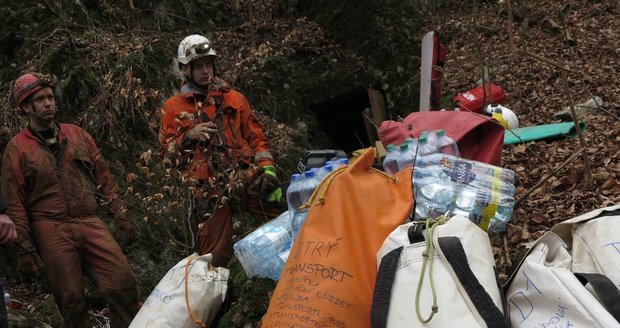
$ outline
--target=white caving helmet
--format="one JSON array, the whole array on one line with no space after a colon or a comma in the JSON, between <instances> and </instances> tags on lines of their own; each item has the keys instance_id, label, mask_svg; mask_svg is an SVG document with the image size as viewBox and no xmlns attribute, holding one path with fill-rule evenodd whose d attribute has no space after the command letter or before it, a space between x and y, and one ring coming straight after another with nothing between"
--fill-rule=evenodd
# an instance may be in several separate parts
<instances>
[{"instance_id":1,"label":"white caving helmet","mask_svg":"<svg viewBox=\"0 0 620 328\"><path fill-rule=\"evenodd\" d=\"M217 57L215 50L211 46L211 42L205 37L201 35L195 34L186 37L180 42L177 53L178 57L178 62L179 66L183 64L187 64L196 59L201 57L210 56Z\"/></svg>"},{"instance_id":2,"label":"white caving helmet","mask_svg":"<svg viewBox=\"0 0 620 328\"><path fill-rule=\"evenodd\" d=\"M519 128L519 122L518 118L514 112L508 108L498 104L490 104L485 108L485 112L490 115L506 128L513 129Z\"/></svg>"}]
</instances>

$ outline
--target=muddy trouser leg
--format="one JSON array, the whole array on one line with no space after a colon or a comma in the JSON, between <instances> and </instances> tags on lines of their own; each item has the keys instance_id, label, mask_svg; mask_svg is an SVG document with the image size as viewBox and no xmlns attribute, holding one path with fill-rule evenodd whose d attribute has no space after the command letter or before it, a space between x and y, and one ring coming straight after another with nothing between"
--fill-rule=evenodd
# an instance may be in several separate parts
<instances>
[{"instance_id":1,"label":"muddy trouser leg","mask_svg":"<svg viewBox=\"0 0 620 328\"><path fill-rule=\"evenodd\" d=\"M90 328L87 307L84 297L84 289L81 265L81 240L78 223L74 223L51 221L36 221L33 225L40 255L45 267L48 280L64 322L62 327L69 328Z\"/></svg>"},{"instance_id":2,"label":"muddy trouser leg","mask_svg":"<svg viewBox=\"0 0 620 328\"><path fill-rule=\"evenodd\" d=\"M89 218L88 221L83 220L81 225L84 238L84 259L93 270L98 289L111 305L111 328L128 327L139 309L137 285L134 274L124 254L117 243L99 218Z\"/></svg>"},{"instance_id":3,"label":"muddy trouser leg","mask_svg":"<svg viewBox=\"0 0 620 328\"><path fill-rule=\"evenodd\" d=\"M198 232L198 243L200 255L211 253L213 256L213 260L212 264L219 267L226 266L233 255L233 245L232 238L233 234L232 213L228 206L224 206L217 209L214 213L201 227ZM204 207L200 205L197 209L199 216Z\"/></svg>"}]
</instances>

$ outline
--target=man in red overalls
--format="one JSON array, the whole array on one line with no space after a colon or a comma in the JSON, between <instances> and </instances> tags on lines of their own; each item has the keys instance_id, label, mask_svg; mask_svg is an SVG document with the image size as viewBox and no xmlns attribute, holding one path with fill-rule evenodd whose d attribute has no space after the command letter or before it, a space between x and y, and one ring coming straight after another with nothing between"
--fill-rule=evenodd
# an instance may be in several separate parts
<instances>
[{"instance_id":1,"label":"man in red overalls","mask_svg":"<svg viewBox=\"0 0 620 328\"><path fill-rule=\"evenodd\" d=\"M128 327L139 308L136 280L124 254L102 221L96 214L97 196L101 196L109 205L114 215L115 229L124 235L126 244L134 240L135 234L132 225L125 215L126 208L117 195L118 187L93 139L86 131L75 125L58 123L55 119L57 110L51 78L37 73L28 73L15 80L13 91L19 107L28 115L29 125L11 140L5 150L2 165L2 193L8 206L7 213L15 223L17 235L17 265L20 272L27 276L36 276L41 272L45 271L66 328L90 328L87 305L84 298L83 267L90 267L99 290L111 304L111 327Z\"/></svg>"}]
</instances>

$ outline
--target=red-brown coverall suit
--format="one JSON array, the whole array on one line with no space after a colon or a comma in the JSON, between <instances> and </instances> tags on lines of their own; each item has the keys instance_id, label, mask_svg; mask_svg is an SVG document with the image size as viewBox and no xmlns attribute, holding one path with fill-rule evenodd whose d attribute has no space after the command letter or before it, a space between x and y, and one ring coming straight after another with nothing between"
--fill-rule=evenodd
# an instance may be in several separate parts
<instances>
[{"instance_id":1,"label":"red-brown coverall suit","mask_svg":"<svg viewBox=\"0 0 620 328\"><path fill-rule=\"evenodd\" d=\"M204 181L211 177L213 168L208 161L205 151L213 151L204 143L189 143L184 135L197 124L211 121L216 122L221 117L220 127L223 131L225 147L228 154L240 162L253 163L261 167L275 163L267 147L267 140L260 125L257 121L250 104L244 95L226 86L210 92L207 97L189 92L180 93L167 99L164 104L160 130L160 139L167 154L172 157L172 149L176 148L176 153L181 154L182 158L171 158L172 162L189 163L182 168L186 174L200 181ZM200 254L212 253L214 257L213 264L217 266L225 266L233 255L232 242L233 229L232 212L230 206L223 206L218 208L198 232ZM264 215L265 219L273 218L283 212L283 208L276 202L261 202L260 196L247 194L247 189L242 200L242 208L256 215ZM220 102L221 116L216 117L218 102Z\"/></svg>"},{"instance_id":2,"label":"red-brown coverall suit","mask_svg":"<svg viewBox=\"0 0 620 328\"><path fill-rule=\"evenodd\" d=\"M17 243L30 252L34 252L35 248L31 240L31 226L33 231L35 244L45 267L48 279L64 321L64 327L90 327L83 288L83 265L87 264L93 269L98 289L108 300L112 306L111 318L121 327L127 327L139 308L136 280L124 254L102 221L94 214L98 203L95 195L101 194L115 213L115 217L123 215L124 207L117 195L118 188L103 158L100 154L91 136L81 128L70 124L58 124L58 148L54 153L37 134L26 128L11 140L5 149L2 167L2 191L8 206L8 213L15 223L18 236Z\"/></svg>"}]
</instances>

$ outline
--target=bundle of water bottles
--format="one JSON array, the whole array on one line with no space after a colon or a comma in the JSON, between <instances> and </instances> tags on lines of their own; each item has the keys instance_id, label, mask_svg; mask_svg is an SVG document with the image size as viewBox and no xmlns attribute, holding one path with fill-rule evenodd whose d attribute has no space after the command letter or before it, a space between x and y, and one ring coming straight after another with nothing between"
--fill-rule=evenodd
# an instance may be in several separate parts
<instances>
[{"instance_id":1,"label":"bundle of water bottles","mask_svg":"<svg viewBox=\"0 0 620 328\"><path fill-rule=\"evenodd\" d=\"M445 135L443 130L422 132L419 139L408 139L397 148L393 145L387 145L388 152L383 163L386 173L392 174L406 168L414 167L413 178L413 184L415 199L415 207L414 220L424 220L446 214L451 215L463 215L490 233L503 233L512 214L515 190L514 183L515 172L511 170L476 161L460 158L458 147L452 139Z\"/></svg>"},{"instance_id":2,"label":"bundle of water bottles","mask_svg":"<svg viewBox=\"0 0 620 328\"><path fill-rule=\"evenodd\" d=\"M296 173L291 176L291 181L286 193L288 206L288 210L272 220L266 223L233 245L234 251L248 277L258 277L279 280L280 274L289 255L293 242L305 220L308 212L308 208L301 208L310 198L313 192L325 177L340 166L349 164L346 157L335 161L327 161L323 167L310 169L301 174Z\"/></svg>"}]
</instances>

